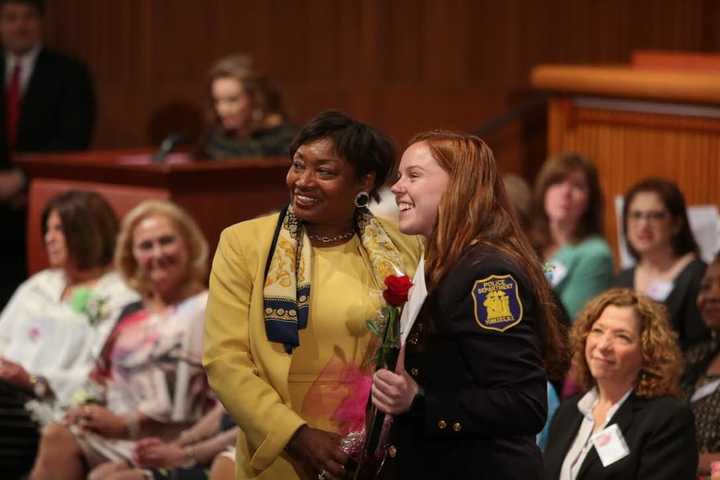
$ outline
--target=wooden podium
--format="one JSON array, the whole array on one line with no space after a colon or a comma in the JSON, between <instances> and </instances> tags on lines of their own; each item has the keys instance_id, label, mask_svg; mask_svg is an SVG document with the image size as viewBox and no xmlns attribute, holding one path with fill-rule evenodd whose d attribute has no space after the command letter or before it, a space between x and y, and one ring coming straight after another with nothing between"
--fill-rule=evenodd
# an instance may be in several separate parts
<instances>
[{"instance_id":1,"label":"wooden podium","mask_svg":"<svg viewBox=\"0 0 720 480\"><path fill-rule=\"evenodd\" d=\"M660 52L636 52L631 65L619 66L588 66L540 65L533 69L531 79L533 87L553 92L549 105L549 152L574 151L588 155L596 163L605 195L605 235L617 251L615 211L613 200L616 195L622 195L630 185L641 179L652 176L669 178L677 183L690 204L720 204L720 55L676 54Z\"/></svg>"},{"instance_id":2,"label":"wooden podium","mask_svg":"<svg viewBox=\"0 0 720 480\"><path fill-rule=\"evenodd\" d=\"M280 208L288 199L285 177L289 163L287 158L258 158L216 161L191 162L182 154L171 154L168 163L152 163L147 151L129 150L125 151L97 151L80 153L27 155L18 159L18 164L30 179L27 234L28 242L28 269L31 274L47 266L40 222L43 207L52 196L69 189L77 189L97 191L105 196L120 218L140 202L147 199L165 199L173 201L189 212L198 223L206 236L213 254L222 229L237 222Z\"/></svg>"}]
</instances>

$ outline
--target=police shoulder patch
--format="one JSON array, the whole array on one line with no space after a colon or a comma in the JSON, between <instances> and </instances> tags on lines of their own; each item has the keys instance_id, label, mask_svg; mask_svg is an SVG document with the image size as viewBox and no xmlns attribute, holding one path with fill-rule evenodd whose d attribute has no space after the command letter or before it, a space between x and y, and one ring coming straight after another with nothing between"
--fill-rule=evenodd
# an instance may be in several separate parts
<instances>
[{"instance_id":1,"label":"police shoulder patch","mask_svg":"<svg viewBox=\"0 0 720 480\"><path fill-rule=\"evenodd\" d=\"M520 298L518 284L511 274L504 275L492 275L476 281L473 286L472 293L475 320L482 329L503 332L516 325L523 319L523 306Z\"/></svg>"}]
</instances>

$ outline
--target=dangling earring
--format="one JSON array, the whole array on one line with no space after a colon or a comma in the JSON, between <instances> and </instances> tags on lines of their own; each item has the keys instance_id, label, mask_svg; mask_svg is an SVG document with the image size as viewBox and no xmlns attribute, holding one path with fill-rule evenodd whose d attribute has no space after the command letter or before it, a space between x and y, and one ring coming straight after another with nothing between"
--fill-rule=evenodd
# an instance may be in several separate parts
<instances>
[{"instance_id":1,"label":"dangling earring","mask_svg":"<svg viewBox=\"0 0 720 480\"><path fill-rule=\"evenodd\" d=\"M364 208L368 206L370 200L370 196L367 192L361 191L356 196L354 201L354 205L358 208Z\"/></svg>"}]
</instances>

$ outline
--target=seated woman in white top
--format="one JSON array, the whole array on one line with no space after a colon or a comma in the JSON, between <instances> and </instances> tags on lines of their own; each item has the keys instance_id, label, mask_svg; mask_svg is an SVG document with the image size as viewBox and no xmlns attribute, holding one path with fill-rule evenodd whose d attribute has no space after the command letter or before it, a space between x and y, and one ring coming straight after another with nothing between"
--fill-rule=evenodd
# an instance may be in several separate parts
<instances>
[{"instance_id":1,"label":"seated woman in white top","mask_svg":"<svg viewBox=\"0 0 720 480\"><path fill-rule=\"evenodd\" d=\"M570 398L560 405L552 422L545 452L545 474L547 479L574 480L621 480L630 479L675 480L695 478L698 456L693 416L686 404L680 400L679 378L682 368L681 354L664 309L654 301L629 289L612 289L591 300L578 317L571 331L575 381L586 392Z\"/></svg>"},{"instance_id":2,"label":"seated woman in white top","mask_svg":"<svg viewBox=\"0 0 720 480\"><path fill-rule=\"evenodd\" d=\"M35 418L51 416L56 408L70 404L72 396L85 382L97 356L123 307L137 299L137 294L128 288L111 267L118 227L117 219L112 209L100 195L92 192L69 191L52 198L42 212L42 227L50 268L35 274L19 287L0 316L0 400L3 408L0 417L0 471L19 475L30 468L37 448L38 426L25 407L33 409Z\"/></svg>"}]
</instances>

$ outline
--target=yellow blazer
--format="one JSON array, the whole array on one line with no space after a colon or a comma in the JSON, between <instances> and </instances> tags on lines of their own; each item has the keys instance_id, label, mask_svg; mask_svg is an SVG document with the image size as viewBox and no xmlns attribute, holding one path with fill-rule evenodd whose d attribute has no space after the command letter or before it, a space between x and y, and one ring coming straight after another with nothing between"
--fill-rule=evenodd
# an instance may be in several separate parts
<instances>
[{"instance_id":1,"label":"yellow blazer","mask_svg":"<svg viewBox=\"0 0 720 480\"><path fill-rule=\"evenodd\" d=\"M242 431L237 440L237 478L255 478L276 461L295 431L306 422L290 406L288 380L291 358L285 351L282 344L267 341L262 309L263 305L264 270L278 216L275 214L239 223L226 229L222 232L213 262L206 316L203 362L212 388ZM405 271L412 277L423 246L417 237L404 236L389 222L378 219L389 236L402 254ZM292 472L290 465L286 464L281 470Z\"/></svg>"}]
</instances>

